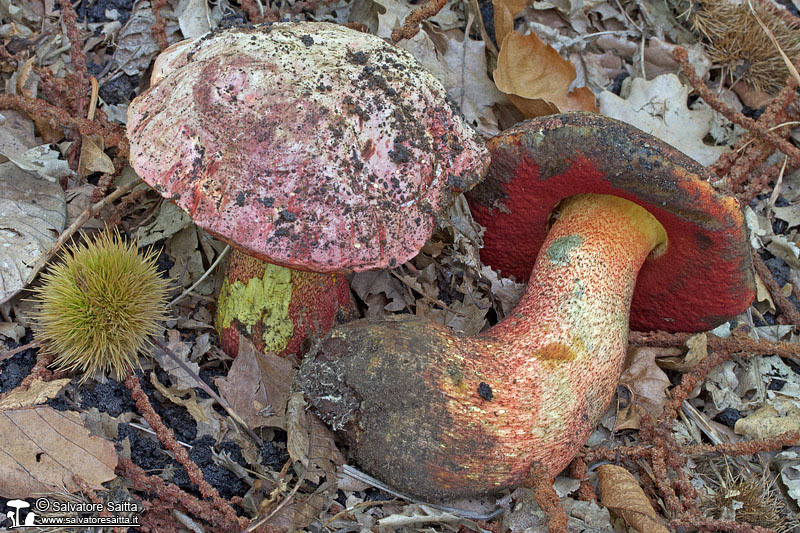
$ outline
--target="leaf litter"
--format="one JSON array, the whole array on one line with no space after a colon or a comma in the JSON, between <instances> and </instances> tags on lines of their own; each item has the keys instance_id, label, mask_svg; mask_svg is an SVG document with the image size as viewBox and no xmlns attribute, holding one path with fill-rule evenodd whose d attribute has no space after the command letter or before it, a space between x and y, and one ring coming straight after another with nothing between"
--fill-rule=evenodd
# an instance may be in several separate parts
<instances>
[{"instance_id":1,"label":"leaf litter","mask_svg":"<svg viewBox=\"0 0 800 533\"><path fill-rule=\"evenodd\" d=\"M243 23L250 13L352 24L389 39L397 30L413 36L397 41L438 77L470 123L487 138L529 116L572 109L595 109L633 124L669 142L716 172L722 189L730 185L742 199L754 249L774 280L759 276L758 299L745 314L717 330L669 344L633 346L618 396L589 442L588 454L616 453L626 480L606 489L595 468L582 472L580 459L555 483L571 530L602 531L645 519L674 527L698 524L691 497L682 512L658 478L674 476L692 486L707 518L719 521L751 516L734 494L740 475L757 473L768 481L760 489L779 511L800 503L800 446L766 447L758 462L747 456L730 462L699 454L683 460L669 439L683 446L742 444L800 429L800 369L796 358L742 353L704 371L724 339L797 343L797 324L787 324L781 297L796 307L800 268L800 170L760 137L716 112L719 102L757 118L783 138L800 139L796 106L755 111L784 89L789 73L768 35L758 51L767 54L761 66L743 61L756 45L723 35L705 17L723 4L715 1L689 10L682 2L451 1L407 33L404 21L417 6L403 0L262 3L195 0L137 0L122 8L93 9L107 0L95 0L79 16L87 73L98 81L97 112L79 131L38 104L27 108L7 99L0 113L0 200L20 211L1 210L0 229L9 237L0 256L5 291L0 299L0 334L9 350L30 341L24 301L18 294L30 281L24 273L72 221L107 192L136 178L124 161L124 146L114 137L131 98L147 84L148 68L159 49L160 36L169 44L223 25ZM306 413L301 397L290 395L291 361L249 350L233 361L219 350L212 326L214 275L173 307L164 344L193 371L189 374L158 350L154 362L143 360L145 392L210 481L224 491L236 486L248 519L272 515L272 526L483 530L500 525L516 531L544 528L550 512L541 511L527 488L482 503L506 509L501 523L487 524L427 505L404 502L336 472L344 460L327 430ZM525 281L504 278L479 262L482 230L472 219L463 197L458 196L419 255L396 269L356 274L350 284L366 317L412 312L467 334L480 332L510 312L521 295ZM192 497L197 488L167 455L118 382L97 380L89 395L66 376L49 376L25 351L0 361L0 374L38 372L25 386L2 391L1 404L13 417L54 408L82 440L84 427L70 412L79 409L90 426L103 433L103 450L116 441L120 457L133 458ZM54 1L25 3L0 2L0 36L7 52L0 59L7 96L21 95L85 118L90 94L80 94L71 44ZM224 248L173 207L140 186L83 226L77 237L110 223L161 251L161 267L174 280L176 293L197 283ZM791 58L797 38L796 11L750 1ZM29 478L14 478L8 497L23 497L24 487L55 491L47 480L66 473L48 464ZM672 51L684 46L696 71L714 92L717 102L697 98L697 84L684 78ZM75 469L93 489L147 497L117 478L100 486L110 472ZM209 517L185 498L159 514L183 525ZM198 386L196 376L217 387L221 397L261 440L256 442ZM676 383L706 371L707 377L686 393L678 418L669 418ZM653 443L670 454L671 470L658 470L659 459L625 459ZM741 25L759 39L765 38L747 11L738 7L728 28ZM24 235L24 227L49 228L47 241ZM25 194L9 192L12 184L28 183ZM723 502L720 514L705 505L713 500ZM25 421L39 432L42 424L33 418ZM29 202L39 194L53 203Z\"/></svg>"}]
</instances>

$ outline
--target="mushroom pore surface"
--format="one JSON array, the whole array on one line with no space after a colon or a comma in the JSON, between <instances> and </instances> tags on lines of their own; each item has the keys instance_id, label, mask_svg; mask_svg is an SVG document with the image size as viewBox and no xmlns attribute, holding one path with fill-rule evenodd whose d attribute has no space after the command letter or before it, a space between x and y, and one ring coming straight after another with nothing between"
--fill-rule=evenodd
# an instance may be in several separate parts
<instances>
[{"instance_id":1,"label":"mushroom pore surface","mask_svg":"<svg viewBox=\"0 0 800 533\"><path fill-rule=\"evenodd\" d=\"M492 493L521 484L534 464L554 475L566 466L589 435L613 395L622 367L627 342L629 309L638 270L647 257L668 245L664 227L644 209L627 200L606 195L579 195L565 200L536 260L526 293L512 313L492 328L474 337L458 336L445 327L413 317L394 317L378 321L360 320L335 328L309 351L297 375L296 384L321 417L347 442L356 461L367 471L396 488L419 498L436 499Z\"/></svg>"}]
</instances>

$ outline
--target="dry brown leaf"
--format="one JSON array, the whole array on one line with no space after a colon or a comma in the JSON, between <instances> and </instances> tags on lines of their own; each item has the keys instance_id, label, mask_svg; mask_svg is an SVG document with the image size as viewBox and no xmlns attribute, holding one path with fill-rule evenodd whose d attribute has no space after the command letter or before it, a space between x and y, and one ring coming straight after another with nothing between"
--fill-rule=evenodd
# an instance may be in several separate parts
<instances>
[{"instance_id":1,"label":"dry brown leaf","mask_svg":"<svg viewBox=\"0 0 800 533\"><path fill-rule=\"evenodd\" d=\"M534 32L524 36L512 31L503 41L497 60L497 68L494 72L494 80L499 90L507 94L512 103L528 117L533 117L568 111L598 111L593 93L586 87L579 88L568 93L569 88L576 76L575 68L570 62L564 59L550 46L544 43Z\"/></svg>"},{"instance_id":2,"label":"dry brown leaf","mask_svg":"<svg viewBox=\"0 0 800 533\"><path fill-rule=\"evenodd\" d=\"M647 497L632 474L623 468L615 465L601 465L597 470L600 484L601 498L603 505L623 518L627 524L642 533L666 533L670 531L659 520Z\"/></svg>"},{"instance_id":3,"label":"dry brown leaf","mask_svg":"<svg viewBox=\"0 0 800 533\"><path fill-rule=\"evenodd\" d=\"M738 434L748 436L755 439L775 437L783 433L800 429L800 409L787 400L785 409L780 412L774 407L769 405L765 405L746 417L737 420L734 427L734 431Z\"/></svg>"},{"instance_id":4,"label":"dry brown leaf","mask_svg":"<svg viewBox=\"0 0 800 533\"><path fill-rule=\"evenodd\" d=\"M386 270L368 271L355 273L351 282L351 288L367 305L366 318L376 318L384 315L388 312L396 312L405 309L414 302L412 298L404 294L402 284Z\"/></svg>"},{"instance_id":5,"label":"dry brown leaf","mask_svg":"<svg viewBox=\"0 0 800 533\"><path fill-rule=\"evenodd\" d=\"M8 109L4 109L0 114L0 153L3 157L1 162L5 162L5 158L6 154L15 154L24 152L32 148L37 145L34 129L34 123L28 116L20 112Z\"/></svg>"},{"instance_id":6,"label":"dry brown leaf","mask_svg":"<svg viewBox=\"0 0 800 533\"><path fill-rule=\"evenodd\" d=\"M239 353L225 378L217 378L216 383L221 395L231 406L234 411L252 428L265 426L286 429L285 420L286 407L293 373L292 365L287 359L278 357L271 353L263 354L257 352L251 342L243 335L240 339Z\"/></svg>"},{"instance_id":7,"label":"dry brown leaf","mask_svg":"<svg viewBox=\"0 0 800 533\"><path fill-rule=\"evenodd\" d=\"M631 362L620 377L620 384L628 388L632 393L631 403L628 409L620 413L615 428L616 432L623 429L638 429L643 411L648 412L653 419L659 418L667 401L666 389L671 385L669 379L656 363L655 358L660 352L659 348L645 347L633 347L629 349L628 357Z\"/></svg>"},{"instance_id":8,"label":"dry brown leaf","mask_svg":"<svg viewBox=\"0 0 800 533\"><path fill-rule=\"evenodd\" d=\"M213 405L215 401L213 398L206 398L198 400L197 395L194 389L180 390L176 386L168 387L162 384L158 379L155 372L150 372L150 378L151 384L155 387L158 392L177 405L185 407L196 423L197 429L197 439L207 435L212 436L215 440L219 439L221 431L221 425L217 414L214 410Z\"/></svg>"},{"instance_id":9,"label":"dry brown leaf","mask_svg":"<svg viewBox=\"0 0 800 533\"><path fill-rule=\"evenodd\" d=\"M513 4L517 0L493 0L495 37L498 44L502 44L506 36L513 32L514 28L514 17L518 11L511 11L519 6ZM523 4L519 9L525 8Z\"/></svg>"},{"instance_id":10,"label":"dry brown leaf","mask_svg":"<svg viewBox=\"0 0 800 533\"><path fill-rule=\"evenodd\" d=\"M0 443L0 467L0 496L7 498L28 498L40 493L67 491L74 492L80 489L73 479L73 474L81 477L92 489L102 489L102 483L117 477L114 472L117 462L117 455L112 442L90 434L84 426L78 413L69 411L59 412L47 406L0 411L0 434L4 436Z\"/></svg>"},{"instance_id":11,"label":"dry brown leaf","mask_svg":"<svg viewBox=\"0 0 800 533\"><path fill-rule=\"evenodd\" d=\"M528 4L528 0L492 0L496 10L497 6L503 6L510 12L513 17L517 16Z\"/></svg>"},{"instance_id":12,"label":"dry brown leaf","mask_svg":"<svg viewBox=\"0 0 800 533\"><path fill-rule=\"evenodd\" d=\"M34 272L34 266L39 258L54 242L66 224L66 204L63 190L59 184L39 176L35 173L21 169L13 162L0 163L0 174L2 181L0 188L0 259L0 303L7 301L24 288Z\"/></svg>"},{"instance_id":13,"label":"dry brown leaf","mask_svg":"<svg viewBox=\"0 0 800 533\"><path fill-rule=\"evenodd\" d=\"M133 4L131 16L119 32L114 49L113 58L114 64L129 76L139 76L147 69L151 61L159 51L159 47L152 34L151 29L155 22L155 18L151 8L151 3L147 0L136 0ZM177 25L168 25L171 31L177 31ZM162 10L162 16L166 15L166 10Z\"/></svg>"},{"instance_id":14,"label":"dry brown leaf","mask_svg":"<svg viewBox=\"0 0 800 533\"><path fill-rule=\"evenodd\" d=\"M198 386L196 379L180 366L173 358L160 348L155 348L152 353L153 358L158 362L160 367L169 375L172 385L180 390L188 390ZM188 342L181 341L180 332L174 329L167 330L167 341L166 345L168 349L197 375L199 374L199 364L188 360L192 345Z\"/></svg>"},{"instance_id":15,"label":"dry brown leaf","mask_svg":"<svg viewBox=\"0 0 800 533\"><path fill-rule=\"evenodd\" d=\"M0 411L28 407L43 403L52 398L56 397L61 391L71 380L70 378L48 381L44 381L40 379L35 379L27 390L14 389L3 395L0 401Z\"/></svg>"},{"instance_id":16,"label":"dry brown leaf","mask_svg":"<svg viewBox=\"0 0 800 533\"><path fill-rule=\"evenodd\" d=\"M78 167L78 174L80 178L84 178L89 175L96 172L111 174L115 173L115 168L111 159L104 151L105 147L103 138L99 133L85 135L82 138L81 149Z\"/></svg>"},{"instance_id":17,"label":"dry brown leaf","mask_svg":"<svg viewBox=\"0 0 800 533\"><path fill-rule=\"evenodd\" d=\"M689 371L707 356L707 338L705 332L691 336L686 343L688 350L685 355L680 348L674 347L661 348L656 355L656 359L659 366L666 369L684 372Z\"/></svg>"},{"instance_id":18,"label":"dry brown leaf","mask_svg":"<svg viewBox=\"0 0 800 533\"><path fill-rule=\"evenodd\" d=\"M776 307L769 291L760 276L756 273L754 277L756 288L756 306L761 313L770 313L774 314L776 311Z\"/></svg>"},{"instance_id":19,"label":"dry brown leaf","mask_svg":"<svg viewBox=\"0 0 800 533\"><path fill-rule=\"evenodd\" d=\"M733 84L732 88L737 95L745 105L753 109L758 109L767 105L773 100L774 96L766 92L754 88L743 82Z\"/></svg>"},{"instance_id":20,"label":"dry brown leaf","mask_svg":"<svg viewBox=\"0 0 800 533\"><path fill-rule=\"evenodd\" d=\"M711 130L713 114L712 109L689 109L687 103L690 87L683 84L679 78L673 74L665 74L648 81L641 78L634 78L620 96L608 91L601 93L599 97L601 113L605 115L630 124L666 142L703 165L709 165L715 162L721 154L731 150L727 147L704 144L704 140Z\"/></svg>"},{"instance_id":21,"label":"dry brown leaf","mask_svg":"<svg viewBox=\"0 0 800 533\"><path fill-rule=\"evenodd\" d=\"M491 135L498 133L497 120L491 107L507 100L489 77L486 58L486 42L463 36L461 29L439 32L432 27L428 33L436 47L438 61L443 75L442 81L449 95L458 106L467 121L484 134Z\"/></svg>"},{"instance_id":22,"label":"dry brown leaf","mask_svg":"<svg viewBox=\"0 0 800 533\"><path fill-rule=\"evenodd\" d=\"M334 442L333 435L328 427L317 417L306 410L306 404L302 393L296 392L290 395L286 411L287 443L287 450L292 460L301 463L306 469L306 478L313 483L318 483L323 472L329 482L336 483L336 467L344 463L344 459Z\"/></svg>"},{"instance_id":23,"label":"dry brown leaf","mask_svg":"<svg viewBox=\"0 0 800 533\"><path fill-rule=\"evenodd\" d=\"M699 333L689 338L686 343L688 350L684 360L685 368L675 368L678 370L682 370L687 371L695 366L708 356L708 352L707 337L706 333Z\"/></svg>"}]
</instances>

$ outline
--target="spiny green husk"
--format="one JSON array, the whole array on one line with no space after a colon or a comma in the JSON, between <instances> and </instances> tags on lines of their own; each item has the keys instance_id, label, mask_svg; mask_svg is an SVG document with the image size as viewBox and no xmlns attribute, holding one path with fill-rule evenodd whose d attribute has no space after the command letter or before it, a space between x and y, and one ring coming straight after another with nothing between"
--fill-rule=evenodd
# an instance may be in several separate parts
<instances>
[{"instance_id":1,"label":"spiny green husk","mask_svg":"<svg viewBox=\"0 0 800 533\"><path fill-rule=\"evenodd\" d=\"M161 323L167 316L166 306L169 282L160 276L156 267L157 253L152 250L140 255L135 242L124 242L117 232L105 231L88 243L75 245L66 249L61 262L42 275L43 284L34 290L34 300L39 304L34 315L36 337L46 351L53 354L55 368L84 372L83 381L97 371L104 373L113 372L117 379L123 379L127 372L138 364L138 354L147 352L151 347L150 337L161 330Z\"/></svg>"}]
</instances>

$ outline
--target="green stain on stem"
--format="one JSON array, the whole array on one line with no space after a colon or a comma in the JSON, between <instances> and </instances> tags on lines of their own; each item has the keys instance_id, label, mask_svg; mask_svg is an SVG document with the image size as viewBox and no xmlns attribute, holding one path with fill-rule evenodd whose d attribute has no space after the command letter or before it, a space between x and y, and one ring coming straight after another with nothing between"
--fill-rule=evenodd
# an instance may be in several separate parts
<instances>
[{"instance_id":1,"label":"green stain on stem","mask_svg":"<svg viewBox=\"0 0 800 533\"><path fill-rule=\"evenodd\" d=\"M246 285L240 281L230 283L227 279L222 286L218 300L217 319L222 328L229 328L234 319L246 327L248 331L259 321L263 323L263 338L266 350L279 353L285 349L294 332L294 326L289 315L289 310L292 294L291 270L280 266L268 264L261 279L251 278Z\"/></svg>"},{"instance_id":2,"label":"green stain on stem","mask_svg":"<svg viewBox=\"0 0 800 533\"><path fill-rule=\"evenodd\" d=\"M547 250L546 254L551 263L557 266L567 266L570 262L569 253L582 245L584 239L579 235L569 235L555 239Z\"/></svg>"}]
</instances>

